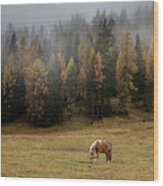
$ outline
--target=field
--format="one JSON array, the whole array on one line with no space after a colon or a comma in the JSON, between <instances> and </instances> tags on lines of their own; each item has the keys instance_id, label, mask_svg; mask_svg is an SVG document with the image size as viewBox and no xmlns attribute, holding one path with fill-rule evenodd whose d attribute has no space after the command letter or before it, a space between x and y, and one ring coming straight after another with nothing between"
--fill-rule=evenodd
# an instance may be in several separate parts
<instances>
[{"instance_id":1,"label":"field","mask_svg":"<svg viewBox=\"0 0 163 186\"><path fill-rule=\"evenodd\" d=\"M30 124L18 121L7 125L2 125L2 176L29 177L65 178L106 179L116 179L153 180L153 122L149 121L143 122L142 119L144 116L140 114L139 116L133 115L130 119L119 117L106 118L101 121L97 121L93 125L83 118L79 119L75 118L70 122L66 122L61 125L57 125L53 127L44 129L31 126ZM106 163L105 157L102 153L96 164L91 164L89 158L88 151L89 145L96 139L106 139L112 142L113 146L113 152L112 154L113 158L111 163Z\"/></svg>"}]
</instances>

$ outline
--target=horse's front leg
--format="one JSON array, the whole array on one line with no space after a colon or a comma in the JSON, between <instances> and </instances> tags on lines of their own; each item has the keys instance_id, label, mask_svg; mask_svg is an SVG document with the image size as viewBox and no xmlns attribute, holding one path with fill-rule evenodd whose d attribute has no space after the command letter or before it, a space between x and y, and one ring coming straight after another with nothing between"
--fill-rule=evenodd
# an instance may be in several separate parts
<instances>
[{"instance_id":1,"label":"horse's front leg","mask_svg":"<svg viewBox=\"0 0 163 186\"><path fill-rule=\"evenodd\" d=\"M95 158L93 162L94 164L99 158L99 153L97 151L96 154Z\"/></svg>"}]
</instances>

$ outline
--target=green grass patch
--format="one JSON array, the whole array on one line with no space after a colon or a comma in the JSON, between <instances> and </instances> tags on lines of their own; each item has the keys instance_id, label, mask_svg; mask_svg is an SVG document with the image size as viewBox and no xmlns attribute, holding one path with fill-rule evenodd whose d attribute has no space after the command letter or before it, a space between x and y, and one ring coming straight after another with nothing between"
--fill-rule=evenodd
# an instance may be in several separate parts
<instances>
[{"instance_id":1,"label":"green grass patch","mask_svg":"<svg viewBox=\"0 0 163 186\"><path fill-rule=\"evenodd\" d=\"M2 126L2 176L30 177L65 178L106 179L153 180L153 132L153 122L142 122L142 117L133 115L130 119L118 117L106 118L91 125L88 120L84 118L78 119L77 118L72 121L66 122L61 125L56 125L50 128L36 128L27 123L17 122L5 125ZM104 154L100 154L100 157L96 164L91 164L88 153L88 149L90 145L95 139L105 139L111 141L113 145L113 159L111 163L106 163Z\"/></svg>"}]
</instances>

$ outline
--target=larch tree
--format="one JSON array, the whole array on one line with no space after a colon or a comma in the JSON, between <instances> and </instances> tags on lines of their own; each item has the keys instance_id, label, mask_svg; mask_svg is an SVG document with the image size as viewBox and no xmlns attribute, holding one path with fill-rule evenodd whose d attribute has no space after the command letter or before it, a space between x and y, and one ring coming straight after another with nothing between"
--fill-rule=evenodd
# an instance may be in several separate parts
<instances>
[{"instance_id":1,"label":"larch tree","mask_svg":"<svg viewBox=\"0 0 163 186\"><path fill-rule=\"evenodd\" d=\"M2 74L2 105L4 105L3 107L6 113L2 114L2 120L4 117L4 120L13 120L25 113L24 98L24 90L23 71L22 67L20 63L18 42L17 39L16 33L14 30L13 33L9 42L9 49L6 63L5 64Z\"/></svg>"},{"instance_id":2,"label":"larch tree","mask_svg":"<svg viewBox=\"0 0 163 186\"><path fill-rule=\"evenodd\" d=\"M8 57L7 63L5 65L2 74L2 113L2 121L11 121L15 119L19 116L21 115L22 109L21 100L22 98L18 91L20 87L19 86L19 80L18 82L19 77L18 70L13 53L12 54L12 51Z\"/></svg>"},{"instance_id":3,"label":"larch tree","mask_svg":"<svg viewBox=\"0 0 163 186\"><path fill-rule=\"evenodd\" d=\"M99 118L100 118L104 116L106 111L105 108L105 96L104 81L106 78L106 76L104 74L104 70L105 66L101 56L100 52L97 52L95 58L95 62L93 67L94 69L94 76L95 76L94 80L96 84L96 117Z\"/></svg>"},{"instance_id":4,"label":"larch tree","mask_svg":"<svg viewBox=\"0 0 163 186\"><path fill-rule=\"evenodd\" d=\"M25 70L25 85L26 93L25 98L27 110L28 118L39 125L44 125L44 118L43 120L46 111L44 110L45 102L46 99L48 94L48 74L47 69L41 59L37 58L33 63L32 65L28 66Z\"/></svg>"},{"instance_id":5,"label":"larch tree","mask_svg":"<svg viewBox=\"0 0 163 186\"><path fill-rule=\"evenodd\" d=\"M134 84L134 75L137 71L137 67L135 61L135 56L136 58L135 51L135 47L133 41L129 32L127 32L123 37L121 45L119 54L118 59L116 63L116 81L117 95L119 99L119 112L124 114L127 113L128 113L127 108L127 103L131 101L131 96L134 91L137 91L137 87Z\"/></svg>"}]
</instances>

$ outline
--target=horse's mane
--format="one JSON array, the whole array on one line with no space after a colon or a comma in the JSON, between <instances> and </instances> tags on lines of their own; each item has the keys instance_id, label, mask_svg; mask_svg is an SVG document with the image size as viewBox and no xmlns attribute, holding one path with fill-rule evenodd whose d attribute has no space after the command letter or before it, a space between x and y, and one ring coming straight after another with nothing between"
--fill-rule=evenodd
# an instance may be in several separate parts
<instances>
[{"instance_id":1,"label":"horse's mane","mask_svg":"<svg viewBox=\"0 0 163 186\"><path fill-rule=\"evenodd\" d=\"M101 140L95 140L91 145L89 149L90 153L91 152L95 150L95 146L98 145L96 144L101 142Z\"/></svg>"}]
</instances>

